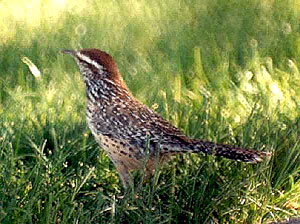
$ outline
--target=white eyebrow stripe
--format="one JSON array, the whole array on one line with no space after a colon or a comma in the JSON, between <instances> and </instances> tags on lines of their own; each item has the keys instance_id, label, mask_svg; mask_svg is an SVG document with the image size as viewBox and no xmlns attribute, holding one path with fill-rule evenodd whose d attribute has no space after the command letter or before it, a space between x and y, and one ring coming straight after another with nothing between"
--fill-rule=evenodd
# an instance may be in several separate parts
<instances>
[{"instance_id":1,"label":"white eyebrow stripe","mask_svg":"<svg viewBox=\"0 0 300 224\"><path fill-rule=\"evenodd\" d=\"M77 57L81 60L93 65L94 66L99 70L103 70L103 66L102 66L95 61L88 57L83 54L82 54L78 52L77 55Z\"/></svg>"}]
</instances>

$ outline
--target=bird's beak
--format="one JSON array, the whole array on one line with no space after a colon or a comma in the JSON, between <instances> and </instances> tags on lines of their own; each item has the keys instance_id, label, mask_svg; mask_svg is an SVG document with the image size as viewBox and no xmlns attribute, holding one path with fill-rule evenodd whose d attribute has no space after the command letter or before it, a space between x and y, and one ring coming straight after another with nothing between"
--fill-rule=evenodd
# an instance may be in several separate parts
<instances>
[{"instance_id":1,"label":"bird's beak","mask_svg":"<svg viewBox=\"0 0 300 224\"><path fill-rule=\"evenodd\" d=\"M65 50L61 50L61 53L68 54L72 56L76 56L75 55L76 52L73 50L67 50L63 49Z\"/></svg>"}]
</instances>

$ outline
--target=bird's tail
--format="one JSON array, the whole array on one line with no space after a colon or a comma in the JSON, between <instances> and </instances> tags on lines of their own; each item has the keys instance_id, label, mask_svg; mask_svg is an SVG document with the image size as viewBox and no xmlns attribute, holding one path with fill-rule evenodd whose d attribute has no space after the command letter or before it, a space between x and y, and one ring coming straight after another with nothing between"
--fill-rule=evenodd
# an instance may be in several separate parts
<instances>
[{"instance_id":1,"label":"bird's tail","mask_svg":"<svg viewBox=\"0 0 300 224\"><path fill-rule=\"evenodd\" d=\"M210 154L217 156L219 156L238 161L240 161L248 163L256 163L261 162L263 161L265 157L271 156L271 154L266 152L261 152L253 150L244 149L242 148L229 145L215 143L207 141L199 140L194 140L193 144L194 148L193 147L194 152L202 152Z\"/></svg>"}]
</instances>

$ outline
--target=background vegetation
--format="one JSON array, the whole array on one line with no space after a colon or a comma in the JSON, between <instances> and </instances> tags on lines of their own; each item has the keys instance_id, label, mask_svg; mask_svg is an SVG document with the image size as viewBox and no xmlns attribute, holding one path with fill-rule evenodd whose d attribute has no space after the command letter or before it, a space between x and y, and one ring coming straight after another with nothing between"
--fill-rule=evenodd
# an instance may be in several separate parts
<instances>
[{"instance_id":1,"label":"background vegetation","mask_svg":"<svg viewBox=\"0 0 300 224\"><path fill-rule=\"evenodd\" d=\"M1 0L0 8L0 127L0 223L213 223L268 223L300 216L300 150L299 135L300 103L299 72L300 40L300 2L296 0L252 0L248 1L226 0L182 0L148 1L144 0L108 1L85 0L79 1L48 0L41 1ZM130 192L123 191L114 167L102 150L97 146L85 122L85 103L84 86L77 68L71 58L61 56L60 49L79 49L92 47L107 51L114 57L127 84L137 98L164 116L190 136L272 152L272 158L258 165L250 165L204 155L180 155L158 172L148 184L143 186L137 177L137 187Z\"/></svg>"}]
</instances>

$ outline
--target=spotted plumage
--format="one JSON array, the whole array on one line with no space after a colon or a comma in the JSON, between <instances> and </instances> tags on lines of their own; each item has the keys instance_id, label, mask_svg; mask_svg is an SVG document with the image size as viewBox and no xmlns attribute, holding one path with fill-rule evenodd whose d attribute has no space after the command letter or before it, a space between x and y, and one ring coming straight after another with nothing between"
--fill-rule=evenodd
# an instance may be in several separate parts
<instances>
[{"instance_id":1,"label":"spotted plumage","mask_svg":"<svg viewBox=\"0 0 300 224\"><path fill-rule=\"evenodd\" d=\"M158 114L139 102L130 92L122 78L112 57L108 54L102 51L95 49L84 49L79 51L67 50L63 50L63 53L70 54L75 60L79 68L85 83L87 100L86 115L89 127L100 146L105 150L117 169L125 187L129 186L130 180L130 171L139 169L143 167L145 163L145 158L149 158L146 162L146 176L150 176L154 172L156 160L161 163L169 159L171 155L178 153L195 152L201 152L224 157L235 160L252 163L260 162L268 153L245 149L228 145L220 144L202 140L189 138L182 132Z\"/></svg>"}]
</instances>

